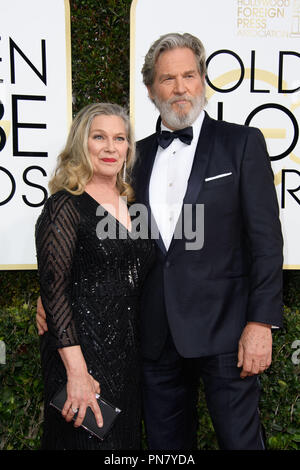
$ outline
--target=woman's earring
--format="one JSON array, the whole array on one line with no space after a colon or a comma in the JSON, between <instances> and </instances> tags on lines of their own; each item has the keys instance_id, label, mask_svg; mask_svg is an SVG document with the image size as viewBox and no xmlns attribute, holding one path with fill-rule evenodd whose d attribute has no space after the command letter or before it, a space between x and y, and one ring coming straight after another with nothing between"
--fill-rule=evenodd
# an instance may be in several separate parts
<instances>
[{"instance_id":1,"label":"woman's earring","mask_svg":"<svg viewBox=\"0 0 300 470\"><path fill-rule=\"evenodd\" d=\"M123 180L125 183L126 179L126 159L124 160L123 171Z\"/></svg>"}]
</instances>

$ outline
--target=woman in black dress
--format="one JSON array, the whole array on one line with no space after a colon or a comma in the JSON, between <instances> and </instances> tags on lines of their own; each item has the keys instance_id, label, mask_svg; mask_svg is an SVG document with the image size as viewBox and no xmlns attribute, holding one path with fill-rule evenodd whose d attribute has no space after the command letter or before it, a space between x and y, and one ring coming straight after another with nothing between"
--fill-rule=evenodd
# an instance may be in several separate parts
<instances>
[{"instance_id":1,"label":"woman in black dress","mask_svg":"<svg viewBox=\"0 0 300 470\"><path fill-rule=\"evenodd\" d=\"M127 205L120 196L125 196L130 204L133 200L133 192L131 186L125 182L125 175L132 166L134 155L134 145L127 114L120 106L112 104L96 104L86 106L74 119L64 151L59 156L57 168L49 186L51 193L36 224L36 245L42 304L46 313L48 330L41 338L41 356L44 385L44 430L42 444L43 449L140 449L141 406L140 393L140 360L138 324L139 318L139 297L142 284L153 260L154 252L151 241L131 236L132 223ZM103 397L122 410L114 425L102 442L80 427L88 405L93 410L97 422L101 427L102 417L95 395L101 391ZM67 382L67 399L61 414L49 405L51 398ZM75 426L71 421L78 410Z\"/></svg>"}]
</instances>

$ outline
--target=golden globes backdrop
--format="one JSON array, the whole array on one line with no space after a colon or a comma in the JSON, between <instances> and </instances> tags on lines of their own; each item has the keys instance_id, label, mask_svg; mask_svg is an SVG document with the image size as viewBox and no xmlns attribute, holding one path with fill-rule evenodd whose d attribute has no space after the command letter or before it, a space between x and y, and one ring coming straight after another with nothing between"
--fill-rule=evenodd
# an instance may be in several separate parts
<instances>
[{"instance_id":1,"label":"golden globes backdrop","mask_svg":"<svg viewBox=\"0 0 300 470\"><path fill-rule=\"evenodd\" d=\"M72 116L71 95L71 74L70 21L69 2L65 0L0 0L0 214L1 220L0 243L0 269L31 269L36 267L36 261L34 241L34 230L35 222L47 197L48 181L56 161L57 156L64 144Z\"/></svg>"},{"instance_id":2,"label":"golden globes backdrop","mask_svg":"<svg viewBox=\"0 0 300 470\"><path fill-rule=\"evenodd\" d=\"M248 125L260 128L265 137L274 173L284 237L284 269L300 269L300 152L299 129L300 103L300 0L133 0L131 8L131 78L130 91L131 111L137 140L154 132L158 114L148 97L142 81L141 70L145 54L154 40L163 34L170 32L188 32L200 38L205 46L207 57L207 112L214 118Z\"/></svg>"}]
</instances>

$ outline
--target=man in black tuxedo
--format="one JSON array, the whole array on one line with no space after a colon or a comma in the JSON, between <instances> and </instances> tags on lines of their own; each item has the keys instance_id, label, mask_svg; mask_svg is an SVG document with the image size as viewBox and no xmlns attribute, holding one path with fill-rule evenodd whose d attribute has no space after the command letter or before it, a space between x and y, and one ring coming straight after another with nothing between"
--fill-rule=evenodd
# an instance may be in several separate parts
<instances>
[{"instance_id":1,"label":"man in black tuxedo","mask_svg":"<svg viewBox=\"0 0 300 470\"><path fill-rule=\"evenodd\" d=\"M259 388L258 375L271 365L272 341L271 326L282 326L282 237L272 171L263 136L258 129L214 120L203 110L205 103L205 52L201 42L189 34L167 34L158 39L151 47L146 56L142 72L149 96L161 113L155 133L137 143L137 159L134 178L137 200L148 207L155 233L160 232L157 241L157 260L147 279L142 301L141 322L143 357L143 381L145 422L150 449L176 450L196 448L198 381L202 377L208 406L220 447L224 449L265 449L258 412ZM194 247L190 240L191 227L195 236ZM204 207L204 218L199 216L203 213L196 208Z\"/></svg>"}]
</instances>

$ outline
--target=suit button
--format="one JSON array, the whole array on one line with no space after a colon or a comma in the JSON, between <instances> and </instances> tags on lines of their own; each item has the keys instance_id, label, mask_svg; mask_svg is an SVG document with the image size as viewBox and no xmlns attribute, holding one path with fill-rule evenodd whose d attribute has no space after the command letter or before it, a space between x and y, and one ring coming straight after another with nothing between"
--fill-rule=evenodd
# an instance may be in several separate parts
<instances>
[{"instance_id":1,"label":"suit button","mask_svg":"<svg viewBox=\"0 0 300 470\"><path fill-rule=\"evenodd\" d=\"M168 268L172 265L171 264L170 261L166 261L165 263L165 267Z\"/></svg>"}]
</instances>

